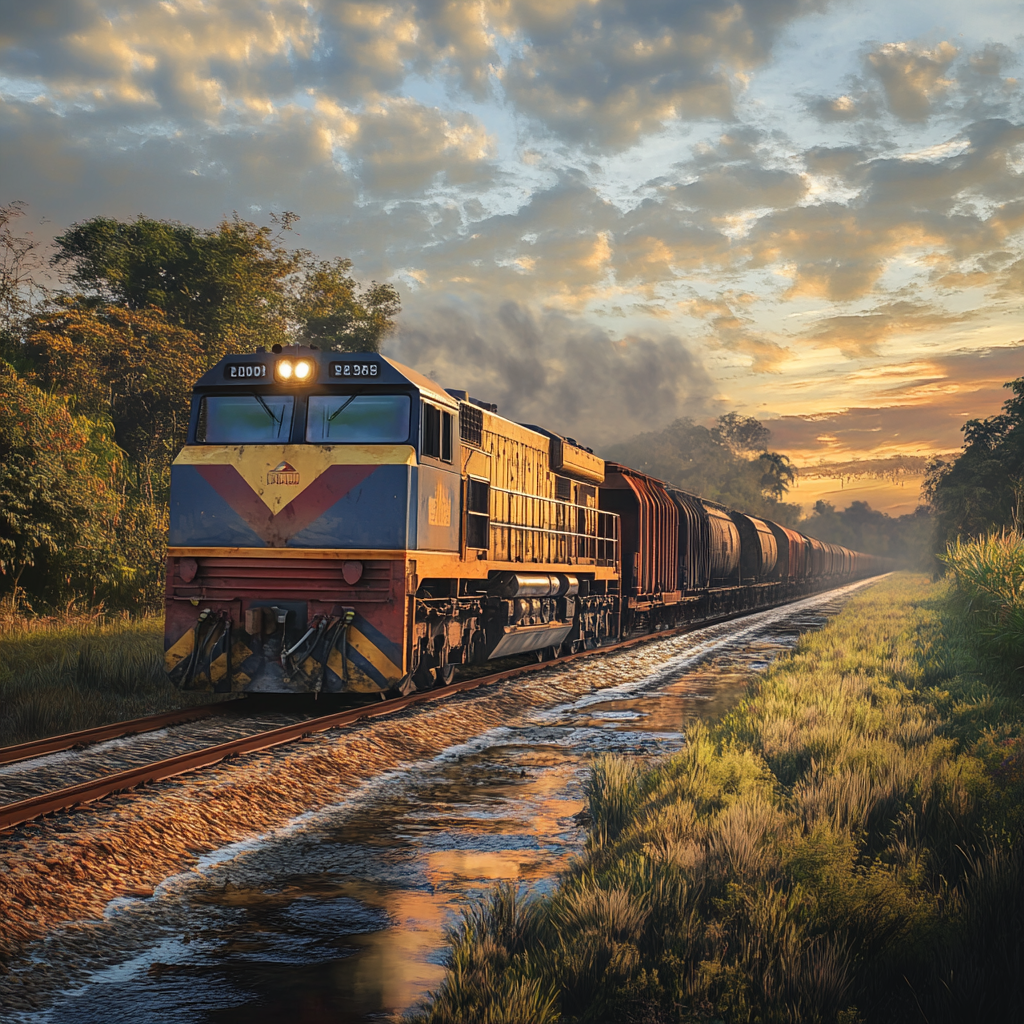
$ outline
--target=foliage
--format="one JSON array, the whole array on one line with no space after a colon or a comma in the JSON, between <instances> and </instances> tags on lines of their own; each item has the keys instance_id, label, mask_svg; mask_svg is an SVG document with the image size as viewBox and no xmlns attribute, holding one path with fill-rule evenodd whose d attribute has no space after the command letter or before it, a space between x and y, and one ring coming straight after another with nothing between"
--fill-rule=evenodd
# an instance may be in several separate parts
<instances>
[{"instance_id":1,"label":"foliage","mask_svg":"<svg viewBox=\"0 0 1024 1024\"><path fill-rule=\"evenodd\" d=\"M24 205L20 201L0 206L0 359L15 361L20 352L18 344L22 322L32 309L32 300L40 290L33 280L33 273L41 267L38 241L30 237L15 234L12 224L20 217L24 216Z\"/></svg>"},{"instance_id":2,"label":"foliage","mask_svg":"<svg viewBox=\"0 0 1024 1024\"><path fill-rule=\"evenodd\" d=\"M98 426L71 414L66 402L22 381L8 364L0 364L0 571L10 591L15 593L26 570L36 569L34 584L52 595L77 560L76 555L97 539L92 530L98 511L101 518L109 508L111 493L110 463L116 460Z\"/></svg>"},{"instance_id":3,"label":"foliage","mask_svg":"<svg viewBox=\"0 0 1024 1024\"><path fill-rule=\"evenodd\" d=\"M935 523L930 509L922 506L913 513L898 517L893 517L871 508L867 502L854 501L844 510L838 510L829 502L820 499L815 505L812 514L800 522L798 529L810 536L860 551L896 559L901 567L931 571L933 560Z\"/></svg>"},{"instance_id":4,"label":"foliage","mask_svg":"<svg viewBox=\"0 0 1024 1024\"><path fill-rule=\"evenodd\" d=\"M150 459L167 465L186 440L192 383L208 368L202 340L192 331L170 324L162 311L152 306L140 311L108 304L89 309L69 298L58 300L32 321L27 350L33 368L27 376L46 389L64 394L79 412L111 419L117 442L135 462Z\"/></svg>"},{"instance_id":5,"label":"foliage","mask_svg":"<svg viewBox=\"0 0 1024 1024\"><path fill-rule=\"evenodd\" d=\"M82 289L88 302L141 311L153 306L163 311L169 322L201 337L212 363L228 351L247 351L289 341L293 336L332 348L377 351L384 336L393 328L400 301L396 289L374 282L368 290L359 292L348 260L322 261L306 249L290 249L283 244L283 234L300 218L288 212L275 220L281 231L240 219L237 214L210 230L139 216L131 223L101 216L75 225L55 239L54 265L64 269L71 283Z\"/></svg>"},{"instance_id":6,"label":"foliage","mask_svg":"<svg viewBox=\"0 0 1024 1024\"><path fill-rule=\"evenodd\" d=\"M965 437L962 453L954 461L936 460L930 464L924 492L937 514L940 541L944 543L959 537L978 536L1003 527L1022 528L1024 513L1024 376L1003 385L1013 391L1013 397L1004 403L1002 414L983 420L970 420L962 427Z\"/></svg>"},{"instance_id":7,"label":"foliage","mask_svg":"<svg viewBox=\"0 0 1024 1024\"><path fill-rule=\"evenodd\" d=\"M512 913L508 888L466 916L452 935L452 968L420 1018L446 1024L500 1018L499 997L520 989L535 993L536 1019L584 1022L617 1020L901 1024L905 1021L1011 1020L1024 1013L1024 855L1020 842L1024 788L1024 704L989 675L979 673L969 633L948 598L948 584L898 576L874 587L767 672L732 713L716 724L691 727L681 753L659 762L605 756L594 765L587 792L592 825L585 850L550 895L519 899ZM552 1011L541 1000L552 990L557 998Z\"/></svg>"},{"instance_id":8,"label":"foliage","mask_svg":"<svg viewBox=\"0 0 1024 1024\"><path fill-rule=\"evenodd\" d=\"M291 307L291 317L299 325L298 339L321 348L355 352L377 352L382 340L391 329L400 307L398 292L392 286L375 282L362 295L357 292L358 285L350 275L352 260L338 258L332 261L318 261L311 258L305 259L304 274Z\"/></svg>"},{"instance_id":9,"label":"foliage","mask_svg":"<svg viewBox=\"0 0 1024 1024\"><path fill-rule=\"evenodd\" d=\"M795 525L799 517L799 506L782 502L795 476L795 471L784 454L767 451L771 433L754 418L730 413L719 418L715 427L707 428L687 418L678 419L662 431L643 433L626 442L606 448L602 453L605 458L622 463L706 498L765 517L787 526Z\"/></svg>"},{"instance_id":10,"label":"foliage","mask_svg":"<svg viewBox=\"0 0 1024 1024\"><path fill-rule=\"evenodd\" d=\"M979 654L996 669L1022 680L1024 671L1024 535L1009 531L969 540L958 539L950 543L941 559L949 569L956 585L956 593L961 611L969 620L980 641Z\"/></svg>"},{"instance_id":11,"label":"foliage","mask_svg":"<svg viewBox=\"0 0 1024 1024\"><path fill-rule=\"evenodd\" d=\"M268 227L260 227L235 216L210 230L140 216L130 223L100 216L74 225L55 239L54 265L66 271L69 281L102 305L113 305L137 312L153 306L163 311L171 322L202 337L216 359L229 347L249 351L258 344L286 343L285 283L300 267L300 257L279 244Z\"/></svg>"},{"instance_id":12,"label":"foliage","mask_svg":"<svg viewBox=\"0 0 1024 1024\"><path fill-rule=\"evenodd\" d=\"M108 422L72 414L65 399L40 390L17 376L8 364L0 363L0 592L9 602L30 597L46 606L59 606L80 597L118 607L152 602L158 591L166 522L159 507L130 489L131 479Z\"/></svg>"}]
</instances>

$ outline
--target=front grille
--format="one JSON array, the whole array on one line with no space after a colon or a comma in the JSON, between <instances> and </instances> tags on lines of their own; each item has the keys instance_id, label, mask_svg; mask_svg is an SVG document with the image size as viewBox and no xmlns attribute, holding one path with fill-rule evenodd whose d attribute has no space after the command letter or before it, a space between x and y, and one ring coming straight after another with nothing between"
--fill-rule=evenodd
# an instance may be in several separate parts
<instances>
[{"instance_id":1,"label":"front grille","mask_svg":"<svg viewBox=\"0 0 1024 1024\"><path fill-rule=\"evenodd\" d=\"M186 582L180 577L180 564L189 559L174 559L171 580L171 591L174 599L187 600L194 598L212 602L221 602L243 599L313 600L326 603L380 603L392 599L392 578L400 578L401 564L388 561L364 561L362 575L354 585L347 584L343 576L344 561L339 559L199 557L194 559L198 567L193 580ZM398 566L394 577L392 567Z\"/></svg>"}]
</instances>

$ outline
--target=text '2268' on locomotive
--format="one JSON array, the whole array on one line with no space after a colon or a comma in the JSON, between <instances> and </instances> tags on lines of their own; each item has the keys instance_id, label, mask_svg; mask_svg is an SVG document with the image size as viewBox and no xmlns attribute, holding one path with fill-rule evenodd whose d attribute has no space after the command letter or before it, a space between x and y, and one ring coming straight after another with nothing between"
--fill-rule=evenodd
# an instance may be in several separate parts
<instances>
[{"instance_id":1,"label":"text '2268' on locomotive","mask_svg":"<svg viewBox=\"0 0 1024 1024\"><path fill-rule=\"evenodd\" d=\"M531 652L546 658L749 608L762 608L885 569L881 560L822 542L685 493L644 474L601 459L570 438L503 418L490 406L377 354L345 355L291 345L280 351L229 356L204 375L195 387L187 443L173 464L166 600L166 664L172 680L181 688L216 691L405 693L450 681L457 666Z\"/></svg>"}]
</instances>

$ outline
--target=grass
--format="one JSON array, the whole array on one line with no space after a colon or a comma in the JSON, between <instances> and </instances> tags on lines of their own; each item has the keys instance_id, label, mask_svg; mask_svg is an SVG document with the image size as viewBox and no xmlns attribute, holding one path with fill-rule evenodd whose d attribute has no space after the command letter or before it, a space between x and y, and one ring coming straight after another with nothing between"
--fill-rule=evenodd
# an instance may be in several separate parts
<instances>
[{"instance_id":1,"label":"grass","mask_svg":"<svg viewBox=\"0 0 1024 1024\"><path fill-rule=\"evenodd\" d=\"M209 694L180 693L168 682L163 669L163 617L153 616L137 619L81 615L46 619L27 619L9 613L0 618L0 747L218 699Z\"/></svg>"},{"instance_id":2,"label":"grass","mask_svg":"<svg viewBox=\"0 0 1024 1024\"><path fill-rule=\"evenodd\" d=\"M584 850L548 897L524 897L513 885L500 886L486 903L467 912L450 934L451 970L417 1017L430 1024L576 1021L873 1024L1012 1020L1024 1016L1024 854L1020 841L1024 790L1024 707L1015 686L978 659L978 635L951 584L903 574L869 589L760 678L737 708L715 724L690 726L684 751L663 761L604 756L593 765L588 787L589 837Z\"/></svg>"},{"instance_id":3,"label":"grass","mask_svg":"<svg viewBox=\"0 0 1024 1024\"><path fill-rule=\"evenodd\" d=\"M955 583L955 599L961 612L970 622L978 639L982 659L995 671L1011 674L1019 680L1024 669L1024 538L1015 531L1008 531L970 540L959 540L950 544L943 558Z\"/></svg>"}]
</instances>

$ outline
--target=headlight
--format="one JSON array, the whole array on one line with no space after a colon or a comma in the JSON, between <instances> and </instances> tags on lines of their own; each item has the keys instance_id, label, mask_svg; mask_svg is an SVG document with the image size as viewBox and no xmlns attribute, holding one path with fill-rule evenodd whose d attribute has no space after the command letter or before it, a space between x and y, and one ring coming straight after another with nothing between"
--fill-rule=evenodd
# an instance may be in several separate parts
<instances>
[{"instance_id":1,"label":"headlight","mask_svg":"<svg viewBox=\"0 0 1024 1024\"><path fill-rule=\"evenodd\" d=\"M283 359L276 363L276 376L279 381L286 382L294 381L300 382L310 380L314 373L314 364L309 360L303 359L295 361Z\"/></svg>"}]
</instances>

